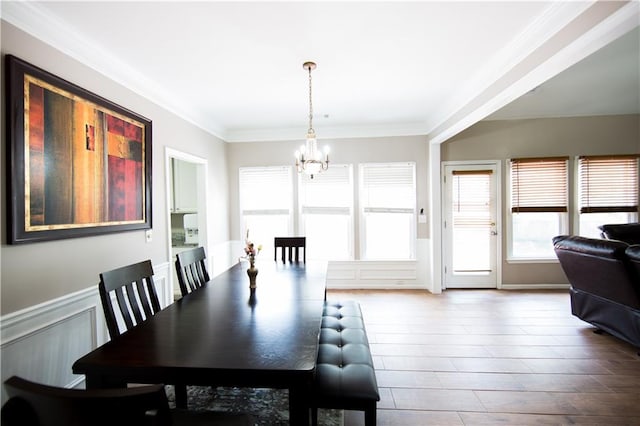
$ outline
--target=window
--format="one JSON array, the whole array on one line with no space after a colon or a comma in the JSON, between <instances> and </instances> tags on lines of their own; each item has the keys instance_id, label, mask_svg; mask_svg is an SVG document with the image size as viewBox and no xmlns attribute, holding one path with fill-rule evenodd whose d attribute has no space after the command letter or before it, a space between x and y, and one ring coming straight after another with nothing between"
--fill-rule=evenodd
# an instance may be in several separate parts
<instances>
[{"instance_id":1,"label":"window","mask_svg":"<svg viewBox=\"0 0 640 426\"><path fill-rule=\"evenodd\" d=\"M292 207L293 203L292 176L292 168L288 166L280 167L251 167L239 169L239 194L241 221L241 230L243 238L249 230L249 237L254 243L263 245L264 256L273 257L273 245L274 237L293 235Z\"/></svg>"},{"instance_id":2,"label":"window","mask_svg":"<svg viewBox=\"0 0 640 426\"><path fill-rule=\"evenodd\" d=\"M360 164L360 207L361 227L360 237L361 259L368 260L406 260L415 259L416 221L415 213L416 197L415 163L400 163Z\"/></svg>"},{"instance_id":3,"label":"window","mask_svg":"<svg viewBox=\"0 0 640 426\"><path fill-rule=\"evenodd\" d=\"M568 164L568 156L559 158L534 158L514 159L510 160L511 172L511 224L510 257L514 259L555 259L552 243L552 238L557 235L566 233L568 216L568 180L567 176Z\"/></svg>"},{"instance_id":4,"label":"window","mask_svg":"<svg viewBox=\"0 0 640 426\"><path fill-rule=\"evenodd\" d=\"M307 258L311 259L334 260L348 260L353 259L353 196L352 167L348 165L333 165L319 176L312 179L306 174L299 174L300 235L306 235L307 247L314 247L309 252Z\"/></svg>"},{"instance_id":5,"label":"window","mask_svg":"<svg viewBox=\"0 0 640 426\"><path fill-rule=\"evenodd\" d=\"M600 238L600 231L597 227L604 224L626 223L638 221L638 183L639 179L638 166L638 155L629 155L627 156L581 156L578 160L580 219L579 225L580 235L596 238Z\"/></svg>"}]
</instances>

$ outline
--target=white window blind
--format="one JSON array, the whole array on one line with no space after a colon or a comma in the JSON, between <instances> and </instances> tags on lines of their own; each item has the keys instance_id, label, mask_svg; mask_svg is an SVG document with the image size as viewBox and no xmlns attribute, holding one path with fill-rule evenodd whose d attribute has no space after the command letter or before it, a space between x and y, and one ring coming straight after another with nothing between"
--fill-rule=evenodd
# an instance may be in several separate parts
<instances>
[{"instance_id":1,"label":"white window blind","mask_svg":"<svg viewBox=\"0 0 640 426\"><path fill-rule=\"evenodd\" d=\"M360 202L366 211L375 211L379 210L388 211L392 210L397 211L414 212L415 208L415 163L392 163L376 164L361 164L361 187Z\"/></svg>"},{"instance_id":2,"label":"white window blind","mask_svg":"<svg viewBox=\"0 0 640 426\"><path fill-rule=\"evenodd\" d=\"M524 158L511 160L511 185L512 195L511 200L513 213L541 212L568 212L568 157L556 157L554 158Z\"/></svg>"},{"instance_id":3,"label":"white window blind","mask_svg":"<svg viewBox=\"0 0 640 426\"><path fill-rule=\"evenodd\" d=\"M326 171L312 179L307 174L299 174L299 178L300 234L306 237L309 250L307 254L308 259L337 260L348 260L353 259L353 242L354 238L353 223L353 190L352 165L346 165L332 164Z\"/></svg>"},{"instance_id":4,"label":"white window blind","mask_svg":"<svg viewBox=\"0 0 640 426\"><path fill-rule=\"evenodd\" d=\"M368 260L406 260L415 259L416 221L415 215L416 195L415 162L405 163L372 163L360 165L360 188L361 234L360 251L361 259Z\"/></svg>"},{"instance_id":5,"label":"white window blind","mask_svg":"<svg viewBox=\"0 0 640 426\"><path fill-rule=\"evenodd\" d=\"M314 177L312 180L308 174L300 174L299 199L302 213L320 210L335 210L343 212L351 208L353 195L351 165L340 165L332 164L330 168L323 172L322 176Z\"/></svg>"},{"instance_id":6,"label":"white window blind","mask_svg":"<svg viewBox=\"0 0 640 426\"><path fill-rule=\"evenodd\" d=\"M239 168L240 207L243 214L262 213L269 211L276 213L290 212L292 203L292 184L291 167L287 166L280 167L261 167Z\"/></svg>"},{"instance_id":7,"label":"white window blind","mask_svg":"<svg viewBox=\"0 0 640 426\"><path fill-rule=\"evenodd\" d=\"M259 256L269 258L273 257L274 237L288 236L293 235L293 183L292 168L288 165L278 167L248 167L239 169L239 199L241 220L240 231L243 240L249 231L249 239L257 245L262 245L263 253Z\"/></svg>"},{"instance_id":8,"label":"white window blind","mask_svg":"<svg viewBox=\"0 0 640 426\"><path fill-rule=\"evenodd\" d=\"M638 161L639 155L628 155L624 156L583 156L579 158L580 213L634 212L638 212L638 198L639 184Z\"/></svg>"},{"instance_id":9,"label":"white window blind","mask_svg":"<svg viewBox=\"0 0 640 426\"><path fill-rule=\"evenodd\" d=\"M453 177L452 188L452 203L454 226L457 228L484 228L489 226L493 223L489 208L489 202L491 198L491 180L492 170L455 170L451 172Z\"/></svg>"}]
</instances>

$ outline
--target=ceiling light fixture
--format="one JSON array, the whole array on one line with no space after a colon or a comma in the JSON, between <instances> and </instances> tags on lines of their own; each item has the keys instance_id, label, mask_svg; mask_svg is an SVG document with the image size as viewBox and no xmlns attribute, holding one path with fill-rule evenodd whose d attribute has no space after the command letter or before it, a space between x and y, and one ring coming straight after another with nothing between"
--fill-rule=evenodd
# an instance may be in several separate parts
<instances>
[{"instance_id":1,"label":"ceiling light fixture","mask_svg":"<svg viewBox=\"0 0 640 426\"><path fill-rule=\"evenodd\" d=\"M311 72L317 65L313 62L304 62L303 69L308 70L309 76L309 127L307 133L305 145L302 145L299 150L295 152L296 164L297 171L300 173L304 172L309 175L312 180L314 175L328 169L329 161L329 150L326 146L323 153L318 150L316 136L313 127L312 81Z\"/></svg>"}]
</instances>

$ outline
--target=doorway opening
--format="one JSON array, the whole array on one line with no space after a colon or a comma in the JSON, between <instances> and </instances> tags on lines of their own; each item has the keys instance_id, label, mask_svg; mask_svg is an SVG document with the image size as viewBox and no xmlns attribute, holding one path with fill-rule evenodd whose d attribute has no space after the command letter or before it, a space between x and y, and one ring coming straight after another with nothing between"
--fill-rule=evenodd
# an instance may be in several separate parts
<instances>
[{"instance_id":1,"label":"doorway opening","mask_svg":"<svg viewBox=\"0 0 640 426\"><path fill-rule=\"evenodd\" d=\"M177 276L173 264L178 253L200 246L204 247L207 252L207 216L207 160L193 155L167 148L166 153L166 165L168 212L168 228L170 269L172 270L170 283L175 299L181 296L177 280ZM207 263L207 268L211 271L211 265ZM206 262L210 262L209 256Z\"/></svg>"}]
</instances>

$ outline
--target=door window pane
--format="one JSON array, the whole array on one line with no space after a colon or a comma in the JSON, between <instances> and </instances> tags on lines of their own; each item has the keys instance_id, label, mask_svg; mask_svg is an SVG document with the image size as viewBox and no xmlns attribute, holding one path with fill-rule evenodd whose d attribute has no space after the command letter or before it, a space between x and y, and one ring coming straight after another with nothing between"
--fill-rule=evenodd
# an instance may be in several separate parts
<instances>
[{"instance_id":1,"label":"door window pane","mask_svg":"<svg viewBox=\"0 0 640 426\"><path fill-rule=\"evenodd\" d=\"M452 184L451 207L453 225L452 236L453 240L452 251L452 266L455 273L474 273L491 272L491 233L495 226L492 216L491 184L492 170L454 171L451 176L453 180Z\"/></svg>"}]
</instances>

